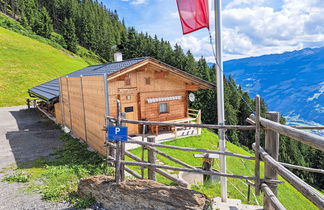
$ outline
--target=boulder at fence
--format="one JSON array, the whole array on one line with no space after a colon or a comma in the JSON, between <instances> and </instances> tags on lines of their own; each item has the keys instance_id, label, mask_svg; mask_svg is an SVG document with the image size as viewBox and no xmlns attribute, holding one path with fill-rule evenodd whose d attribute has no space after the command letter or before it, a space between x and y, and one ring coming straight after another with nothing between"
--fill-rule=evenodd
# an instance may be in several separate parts
<instances>
[{"instance_id":1,"label":"boulder at fence","mask_svg":"<svg viewBox=\"0 0 324 210\"><path fill-rule=\"evenodd\" d=\"M81 179L80 183L78 187L78 192L80 196L91 196L95 198L97 202L101 203L104 208L111 209L184 209L208 209L211 202L205 195L196 191L174 186L167 186L151 180L126 180L120 184L116 184L113 177L107 176L95 176L92 177Z\"/></svg>"}]
</instances>

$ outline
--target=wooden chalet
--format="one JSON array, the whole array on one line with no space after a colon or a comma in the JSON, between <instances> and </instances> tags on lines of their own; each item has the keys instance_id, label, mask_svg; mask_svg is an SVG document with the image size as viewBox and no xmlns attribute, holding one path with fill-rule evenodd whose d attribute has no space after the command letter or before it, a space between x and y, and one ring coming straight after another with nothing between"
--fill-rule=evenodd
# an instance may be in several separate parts
<instances>
[{"instance_id":1,"label":"wooden chalet","mask_svg":"<svg viewBox=\"0 0 324 210\"><path fill-rule=\"evenodd\" d=\"M78 136L84 140L99 141L100 143L93 147L100 152L102 149L98 147L104 142L105 134L102 129L105 125L105 117L106 109L104 81L104 74L107 74L108 81L109 111L111 116L116 116L116 99L120 99L122 111L126 113L126 118L133 120L165 121L184 122L190 120L188 104L188 94L199 89L206 89L215 88L212 84L192 75L157 60L149 57L144 57L99 65L90 66L60 78L35 87L28 90L30 96L39 98L45 101L49 104L54 104L56 121L72 130ZM128 123L129 135L135 135L141 133L141 128L137 125ZM157 133L159 127L152 127L155 132Z\"/></svg>"}]
</instances>

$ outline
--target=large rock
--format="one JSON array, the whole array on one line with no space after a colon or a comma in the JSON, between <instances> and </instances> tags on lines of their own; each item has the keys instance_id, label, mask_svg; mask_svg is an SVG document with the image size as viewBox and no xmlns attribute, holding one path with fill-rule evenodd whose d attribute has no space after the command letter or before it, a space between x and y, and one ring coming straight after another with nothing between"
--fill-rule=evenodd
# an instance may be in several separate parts
<instances>
[{"instance_id":1,"label":"large rock","mask_svg":"<svg viewBox=\"0 0 324 210\"><path fill-rule=\"evenodd\" d=\"M95 198L97 202L101 203L104 208L111 209L166 209L170 210L175 209L208 209L210 202L206 195L195 191L173 186L167 186L151 180L127 180L118 184L115 183L113 177L105 176L96 176L92 177L81 179L78 189L79 196L91 196Z\"/></svg>"}]
</instances>

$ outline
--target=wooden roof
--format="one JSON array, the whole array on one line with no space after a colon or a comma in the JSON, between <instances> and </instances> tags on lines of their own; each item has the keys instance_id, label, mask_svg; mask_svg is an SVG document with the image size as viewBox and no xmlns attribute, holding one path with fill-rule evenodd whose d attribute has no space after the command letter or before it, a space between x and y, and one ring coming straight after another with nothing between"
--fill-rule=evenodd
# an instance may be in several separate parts
<instances>
[{"instance_id":1,"label":"wooden roof","mask_svg":"<svg viewBox=\"0 0 324 210\"><path fill-rule=\"evenodd\" d=\"M189 83L193 83L202 89L207 89L214 88L215 85L199 78L195 76L171 66L156 59L149 57L139 57L141 58L136 58L122 61L90 66L66 75L65 76L71 77L90 76L95 76L107 74L109 80L113 79L122 75L138 69L145 66L155 69L155 70L169 72L178 76L183 80L185 80ZM28 88L28 93L32 96L42 99L46 101L51 101L59 96L59 84L58 79L47 82L29 89Z\"/></svg>"}]
</instances>

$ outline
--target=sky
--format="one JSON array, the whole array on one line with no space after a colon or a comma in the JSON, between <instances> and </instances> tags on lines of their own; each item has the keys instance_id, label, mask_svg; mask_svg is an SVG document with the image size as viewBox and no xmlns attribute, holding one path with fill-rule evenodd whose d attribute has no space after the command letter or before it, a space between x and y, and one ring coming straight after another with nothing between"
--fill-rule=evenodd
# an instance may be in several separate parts
<instances>
[{"instance_id":1,"label":"sky","mask_svg":"<svg viewBox=\"0 0 324 210\"><path fill-rule=\"evenodd\" d=\"M302 49L308 47L320 47L324 46L324 0L222 0L222 31L223 59L226 60L277 53ZM173 47L177 42L185 51L190 50L196 58L203 56L210 62L214 61L212 54L212 50L207 29L203 29L183 36L176 4L176 0L101 0L110 10L116 10L119 15L120 19L124 19L127 27L133 27L140 32L147 32L152 36L156 35L160 38L170 41ZM211 32L214 36L214 8L213 1L209 0Z\"/></svg>"}]
</instances>

